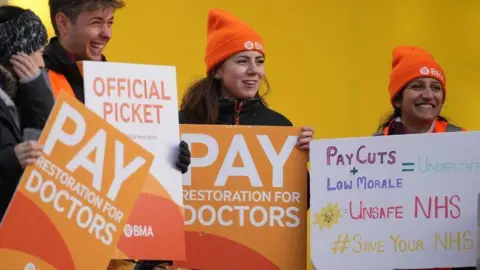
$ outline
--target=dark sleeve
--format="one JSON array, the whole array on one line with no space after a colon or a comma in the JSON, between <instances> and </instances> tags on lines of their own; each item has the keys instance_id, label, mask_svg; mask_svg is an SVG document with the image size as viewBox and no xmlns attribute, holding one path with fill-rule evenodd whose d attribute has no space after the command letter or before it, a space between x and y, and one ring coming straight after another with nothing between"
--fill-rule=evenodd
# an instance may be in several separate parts
<instances>
[{"instance_id":1,"label":"dark sleeve","mask_svg":"<svg viewBox=\"0 0 480 270\"><path fill-rule=\"evenodd\" d=\"M1 148L0 151L0 185L8 185L12 184L16 185L22 175L23 171L19 162L15 154L13 145L9 145Z\"/></svg>"},{"instance_id":2,"label":"dark sleeve","mask_svg":"<svg viewBox=\"0 0 480 270\"><path fill-rule=\"evenodd\" d=\"M179 124L191 124L191 120L190 122L187 116L184 111L179 111Z\"/></svg>"},{"instance_id":3,"label":"dark sleeve","mask_svg":"<svg viewBox=\"0 0 480 270\"><path fill-rule=\"evenodd\" d=\"M13 132L11 128L13 124L9 124L8 119L4 116L3 111L0 111L0 177L2 185L8 183L12 181L18 181L18 180L22 173L22 169L16 156L14 151L14 147L20 142L18 137Z\"/></svg>"},{"instance_id":4,"label":"dark sleeve","mask_svg":"<svg viewBox=\"0 0 480 270\"><path fill-rule=\"evenodd\" d=\"M187 120L186 122L186 118L184 112L180 111L178 112L179 114L179 124L186 124Z\"/></svg>"},{"instance_id":5,"label":"dark sleeve","mask_svg":"<svg viewBox=\"0 0 480 270\"><path fill-rule=\"evenodd\" d=\"M14 151L14 147L17 143L16 137L12 134L10 129L6 125L1 122L2 119L0 119L0 221L1 221L14 193L23 172L23 171L16 156Z\"/></svg>"},{"instance_id":6,"label":"dark sleeve","mask_svg":"<svg viewBox=\"0 0 480 270\"><path fill-rule=\"evenodd\" d=\"M294 126L292 122L286 117L282 114L270 109L267 109L269 113L267 114L268 120L271 124L268 125L275 126Z\"/></svg>"},{"instance_id":7,"label":"dark sleeve","mask_svg":"<svg viewBox=\"0 0 480 270\"><path fill-rule=\"evenodd\" d=\"M286 117L283 115L279 113L277 113L277 125L280 126L294 126L292 122Z\"/></svg>"},{"instance_id":8,"label":"dark sleeve","mask_svg":"<svg viewBox=\"0 0 480 270\"><path fill-rule=\"evenodd\" d=\"M19 84L19 90L16 97L16 102L20 112L20 122L23 130L25 128L33 128L42 130L54 105L54 100L50 85L46 75L42 72L37 78L32 81L25 84Z\"/></svg>"}]
</instances>

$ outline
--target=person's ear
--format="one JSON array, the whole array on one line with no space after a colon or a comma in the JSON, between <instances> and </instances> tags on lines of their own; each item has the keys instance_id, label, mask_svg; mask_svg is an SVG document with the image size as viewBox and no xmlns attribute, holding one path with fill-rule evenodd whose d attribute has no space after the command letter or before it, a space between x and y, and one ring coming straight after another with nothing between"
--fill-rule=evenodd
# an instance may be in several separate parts
<instances>
[{"instance_id":1,"label":"person's ear","mask_svg":"<svg viewBox=\"0 0 480 270\"><path fill-rule=\"evenodd\" d=\"M57 28L59 32L59 35L64 36L68 35L70 29L71 23L70 19L63 13L59 12L61 13L57 13L55 17L55 21Z\"/></svg>"}]
</instances>

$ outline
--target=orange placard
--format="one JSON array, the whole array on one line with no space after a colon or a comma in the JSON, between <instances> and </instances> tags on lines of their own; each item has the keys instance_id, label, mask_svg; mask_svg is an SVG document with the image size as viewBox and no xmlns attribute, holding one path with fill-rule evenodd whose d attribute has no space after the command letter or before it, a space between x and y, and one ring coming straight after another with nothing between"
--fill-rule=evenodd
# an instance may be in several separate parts
<instances>
[{"instance_id":1,"label":"orange placard","mask_svg":"<svg viewBox=\"0 0 480 270\"><path fill-rule=\"evenodd\" d=\"M58 98L39 141L44 146L43 153L36 163L26 169L0 228L0 260L4 269L106 269L112 254L116 248L121 234L139 193L144 183L153 160L153 155L85 107L75 99L62 92Z\"/></svg>"},{"instance_id":2,"label":"orange placard","mask_svg":"<svg viewBox=\"0 0 480 270\"><path fill-rule=\"evenodd\" d=\"M181 125L182 139L189 143L192 154L192 162L189 173L184 175L184 194L187 261L175 263L184 267L204 270L219 269L305 269L306 245L307 181L307 152L299 150L295 147L300 129L289 127L202 126L190 125Z\"/></svg>"}]
</instances>

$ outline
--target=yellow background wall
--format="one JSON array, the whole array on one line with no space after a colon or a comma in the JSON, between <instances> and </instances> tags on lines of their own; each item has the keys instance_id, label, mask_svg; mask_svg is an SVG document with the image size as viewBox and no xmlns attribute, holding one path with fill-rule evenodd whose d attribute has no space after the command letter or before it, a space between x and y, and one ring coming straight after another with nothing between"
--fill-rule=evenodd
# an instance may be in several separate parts
<instances>
[{"instance_id":1,"label":"yellow background wall","mask_svg":"<svg viewBox=\"0 0 480 270\"><path fill-rule=\"evenodd\" d=\"M206 18L209 8L218 7L227 9L252 25L264 36L267 55L267 74L273 89L267 99L273 109L280 111L297 125L312 125L316 131L316 138L368 136L374 132L380 120L390 109L387 92L392 50L396 45L417 45L429 50L437 59L446 71L447 83L447 100L442 113L456 123L470 130L480 130L479 104L480 100L480 0L461 0L457 1L441 0L364 1L352 0L331 1L321 0L250 0L236 1L214 0L127 0L127 7L117 13L113 38L105 52L110 61L171 65L177 66L179 94L195 79L204 75L203 56L206 39ZM48 20L47 0L17 0L9 2L33 8Z\"/></svg>"},{"instance_id":2,"label":"yellow background wall","mask_svg":"<svg viewBox=\"0 0 480 270\"><path fill-rule=\"evenodd\" d=\"M419 45L432 52L447 72L448 96L444 114L469 129L480 129L480 117L469 117L479 115L480 109L473 108L480 99L479 79L480 47L480 2L476 0L450 1L446 0L406 1L340 1L310 0L296 1L274 0L245 0L241 1L207 0L198 1L190 0L167 1L135 0L127 2L128 7L118 13L113 39L106 52L111 61L177 65L179 93L194 79L203 75L203 58L206 39L206 17L209 8L220 7L229 10L255 27L264 36L267 53L267 73L273 88L268 100L273 108L283 113L297 125L314 125L318 138L357 136L368 136L373 132L379 121L390 109L387 92L392 50L394 46L401 44Z\"/></svg>"}]
</instances>

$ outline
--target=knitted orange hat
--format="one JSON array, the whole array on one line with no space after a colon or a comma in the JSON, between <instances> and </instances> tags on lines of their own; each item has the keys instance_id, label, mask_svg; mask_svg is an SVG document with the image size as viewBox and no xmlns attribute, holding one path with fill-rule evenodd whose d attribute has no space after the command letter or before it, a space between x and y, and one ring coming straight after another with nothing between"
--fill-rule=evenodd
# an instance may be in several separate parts
<instances>
[{"instance_id":1,"label":"knitted orange hat","mask_svg":"<svg viewBox=\"0 0 480 270\"><path fill-rule=\"evenodd\" d=\"M441 82L445 100L446 88L446 78L443 70L430 53L418 47L406 46L398 46L393 50L392 71L391 70L389 89L391 103L396 95L411 81L420 77L430 77L436 79Z\"/></svg>"},{"instance_id":2,"label":"knitted orange hat","mask_svg":"<svg viewBox=\"0 0 480 270\"><path fill-rule=\"evenodd\" d=\"M207 44L205 54L205 61L207 74L212 68L232 55L239 52L247 50L253 50L264 54L263 40L255 30L226 11L219 9L213 9L209 11L208 17L207 40Z\"/></svg>"}]
</instances>

